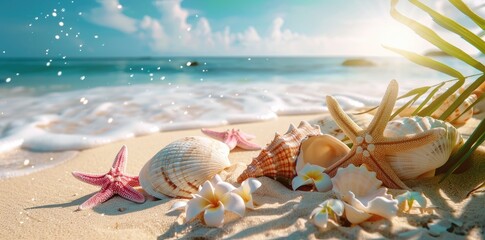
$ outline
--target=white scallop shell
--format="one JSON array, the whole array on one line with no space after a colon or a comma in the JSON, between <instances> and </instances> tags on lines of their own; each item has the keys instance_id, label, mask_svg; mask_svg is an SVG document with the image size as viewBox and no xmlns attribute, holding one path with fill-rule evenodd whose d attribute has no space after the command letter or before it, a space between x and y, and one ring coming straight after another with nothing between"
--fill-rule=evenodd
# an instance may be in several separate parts
<instances>
[{"instance_id":1,"label":"white scallop shell","mask_svg":"<svg viewBox=\"0 0 485 240\"><path fill-rule=\"evenodd\" d=\"M330 166L339 160L347 154L351 150L348 146L333 136L326 134L321 135L310 136L303 140L300 146L300 150L299 154L297 158L296 169L297 172L301 170L304 166L307 163L320 166L326 168Z\"/></svg>"},{"instance_id":2,"label":"white scallop shell","mask_svg":"<svg viewBox=\"0 0 485 240\"><path fill-rule=\"evenodd\" d=\"M381 186L382 182L376 178L376 173L370 171L363 165L357 167L351 164L344 168L339 168L336 175L332 178L333 190L341 200L348 201L350 200L348 194L349 191L353 193L357 197L364 197L369 195L373 195Z\"/></svg>"},{"instance_id":3,"label":"white scallop shell","mask_svg":"<svg viewBox=\"0 0 485 240\"><path fill-rule=\"evenodd\" d=\"M401 180L415 179L421 176L433 176L435 169L445 164L448 159L455 148L463 142L463 139L455 127L446 122L429 117L421 117L416 116L412 117L407 117L395 120L389 122L384 132L385 137L401 137L410 134L414 134L424 132L431 129L438 128L442 128L446 130L446 134L441 138L436 141L408 151L398 152L390 155L386 155L386 159Z\"/></svg>"},{"instance_id":4,"label":"white scallop shell","mask_svg":"<svg viewBox=\"0 0 485 240\"><path fill-rule=\"evenodd\" d=\"M332 178L333 190L340 199L344 202L345 211L345 216L350 223L357 224L363 222L375 215L381 216L389 219L396 216L398 207L397 208L398 201L393 199L391 195L387 194L387 188L381 187L382 182L376 178L376 173L370 171L363 165L357 167L351 164L347 167L338 169L334 178Z\"/></svg>"},{"instance_id":5,"label":"white scallop shell","mask_svg":"<svg viewBox=\"0 0 485 240\"><path fill-rule=\"evenodd\" d=\"M200 185L231 165L228 158L229 152L229 147L222 142L205 137L188 137L174 141L165 147L149 160L142 169L139 176L141 187L149 194L158 198L164 198L164 195L171 197L181 197L190 198L192 193L197 192Z\"/></svg>"}]
</instances>

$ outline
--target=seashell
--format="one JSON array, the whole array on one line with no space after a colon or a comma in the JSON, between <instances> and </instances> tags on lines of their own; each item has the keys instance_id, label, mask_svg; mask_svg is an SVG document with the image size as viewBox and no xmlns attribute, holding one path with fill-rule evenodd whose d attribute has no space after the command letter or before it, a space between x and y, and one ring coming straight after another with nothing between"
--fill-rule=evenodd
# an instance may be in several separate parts
<instances>
[{"instance_id":1,"label":"seashell","mask_svg":"<svg viewBox=\"0 0 485 240\"><path fill-rule=\"evenodd\" d=\"M333 136L326 134L322 134L324 135L311 136L303 140L300 147L300 151L297 158L296 169L297 172L304 167L305 164L307 163L320 166L326 168L330 166L346 155L350 150L348 146L338 139Z\"/></svg>"},{"instance_id":2,"label":"seashell","mask_svg":"<svg viewBox=\"0 0 485 240\"><path fill-rule=\"evenodd\" d=\"M386 155L386 159L401 180L413 179L424 176L434 176L435 169L446 163L452 153L459 145L463 143L463 139L456 128L446 122L429 117L421 117L416 116L412 117L408 117L395 120L389 122L384 132L384 136L389 137L401 137L406 135L419 133L436 128L444 128L447 132L442 138L427 145L407 151L400 152L390 155Z\"/></svg>"},{"instance_id":3,"label":"seashell","mask_svg":"<svg viewBox=\"0 0 485 240\"><path fill-rule=\"evenodd\" d=\"M300 146L302 140L308 136L321 134L318 126L311 126L307 121L302 121L296 129L292 123L288 130L283 136L276 133L274 138L271 143L267 145L253 161L252 161L238 178L237 181L240 183L250 177L256 177L265 176L273 178L279 177L291 179L296 175L296 158L297 158Z\"/></svg>"},{"instance_id":4,"label":"seashell","mask_svg":"<svg viewBox=\"0 0 485 240\"><path fill-rule=\"evenodd\" d=\"M391 195L387 193L387 188L381 187L382 182L376 178L376 173L370 171L363 165L357 167L351 164L347 167L338 169L334 178L332 178L333 190L336 194L338 198L344 201L345 216L350 223L357 224L363 222L375 215L387 218L389 219L396 216L398 207L397 208L398 201L393 199Z\"/></svg>"},{"instance_id":5,"label":"seashell","mask_svg":"<svg viewBox=\"0 0 485 240\"><path fill-rule=\"evenodd\" d=\"M329 116L324 116L323 118L310 121L310 124L319 126L322 134L327 134L332 136L336 138L341 141L343 141L346 139L346 135L343 132L338 126L331 116L327 115ZM359 126L364 129L367 128L367 127L372 120L373 116L374 115L366 113L364 114L348 114L353 121Z\"/></svg>"},{"instance_id":6,"label":"seashell","mask_svg":"<svg viewBox=\"0 0 485 240\"><path fill-rule=\"evenodd\" d=\"M445 120L455 125L460 125L465 124L467 120L468 120L472 117L474 112L473 108L467 109L472 104L478 99L477 92L467 97L461 105L449 116ZM458 91L448 97L438 109L434 113L433 111L432 117L439 118L457 99L462 93L464 89L460 88ZM435 99L441 95L438 95L433 98Z\"/></svg>"},{"instance_id":7,"label":"seashell","mask_svg":"<svg viewBox=\"0 0 485 240\"><path fill-rule=\"evenodd\" d=\"M192 193L197 192L199 188L205 181L210 179L231 165L228 156L230 151L228 146L222 142L205 137L187 137L175 141L166 146L148 161L142 169L139 175L140 183L143 189L149 194L158 198L164 198L164 195L171 197L179 197L190 198Z\"/></svg>"}]
</instances>

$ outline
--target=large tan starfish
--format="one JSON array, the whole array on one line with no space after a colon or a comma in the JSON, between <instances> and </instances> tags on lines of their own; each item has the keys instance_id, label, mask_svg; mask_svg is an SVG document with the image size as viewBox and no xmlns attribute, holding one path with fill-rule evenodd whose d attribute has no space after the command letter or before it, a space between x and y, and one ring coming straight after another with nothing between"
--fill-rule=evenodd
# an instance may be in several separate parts
<instances>
[{"instance_id":1,"label":"large tan starfish","mask_svg":"<svg viewBox=\"0 0 485 240\"><path fill-rule=\"evenodd\" d=\"M375 172L378 179L382 181L384 185L390 188L396 188L409 189L400 179L387 161L385 156L391 154L402 151L406 151L423 145L436 140L441 136L445 134L445 130L441 128L434 129L421 133L395 138L388 138L383 135L386 126L389 120L397 98L398 88L398 81L392 80L389 85L378 109L376 114L366 130L363 129L353 122L351 118L346 114L333 97L329 96L326 97L328 109L331 115L337 124L351 140L353 143L351 150L347 155L326 169L326 173L333 177L336 173L338 168L353 164L357 166L365 164L368 169Z\"/></svg>"}]
</instances>

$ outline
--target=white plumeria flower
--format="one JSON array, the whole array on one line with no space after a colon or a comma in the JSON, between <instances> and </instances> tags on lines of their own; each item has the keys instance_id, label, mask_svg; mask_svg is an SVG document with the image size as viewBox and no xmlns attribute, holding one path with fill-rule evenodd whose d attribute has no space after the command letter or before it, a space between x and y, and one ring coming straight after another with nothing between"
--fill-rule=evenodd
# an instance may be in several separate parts
<instances>
[{"instance_id":1,"label":"white plumeria flower","mask_svg":"<svg viewBox=\"0 0 485 240\"><path fill-rule=\"evenodd\" d=\"M234 193L235 187L228 183L223 181L218 181L216 177L216 181L206 181L199 190L198 194L193 194L193 199L188 201L186 211L186 223L197 217L200 213L204 212L203 217L206 225L213 227L219 227L223 225L224 221L224 214L225 210L231 211L242 217L245 212L245 204L243 199L238 194Z\"/></svg>"},{"instance_id":2,"label":"white plumeria flower","mask_svg":"<svg viewBox=\"0 0 485 240\"><path fill-rule=\"evenodd\" d=\"M409 212L413 206L415 200L419 205L421 209L425 209L427 204L427 200L418 192L411 192L407 191L407 192L396 197L398 204L399 209L403 212L407 211Z\"/></svg>"},{"instance_id":3,"label":"white plumeria flower","mask_svg":"<svg viewBox=\"0 0 485 240\"><path fill-rule=\"evenodd\" d=\"M332 187L332 183L330 177L324 172L325 168L321 167L321 166L309 164L308 163L297 173L298 175L292 179L292 185L293 191L297 189L301 186L306 185L313 184L319 192L324 192L329 191Z\"/></svg>"},{"instance_id":4,"label":"white plumeria flower","mask_svg":"<svg viewBox=\"0 0 485 240\"><path fill-rule=\"evenodd\" d=\"M245 202L245 206L250 209L254 209L252 194L255 191L262 185L260 181L254 178L249 178L242 182L242 183L240 187L234 190L234 193L238 194L244 201Z\"/></svg>"},{"instance_id":5,"label":"white plumeria flower","mask_svg":"<svg viewBox=\"0 0 485 240\"><path fill-rule=\"evenodd\" d=\"M326 228L329 218L337 222L337 216L342 216L344 209L344 205L342 201L335 199L329 199L323 202L324 203L319 204L317 208L313 210L310 217L315 225L320 228Z\"/></svg>"}]
</instances>

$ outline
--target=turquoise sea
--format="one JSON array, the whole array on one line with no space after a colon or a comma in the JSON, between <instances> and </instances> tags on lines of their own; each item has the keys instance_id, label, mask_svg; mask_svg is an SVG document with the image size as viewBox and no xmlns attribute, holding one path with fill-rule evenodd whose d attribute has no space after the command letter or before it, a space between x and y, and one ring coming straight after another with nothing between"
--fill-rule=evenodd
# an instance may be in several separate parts
<instances>
[{"instance_id":1,"label":"turquoise sea","mask_svg":"<svg viewBox=\"0 0 485 240\"><path fill-rule=\"evenodd\" d=\"M326 111L325 95L334 95L346 109L377 105L388 83L392 79L397 79L402 93L413 88L436 83L451 77L413 64L402 58L367 58L375 65L364 67L352 67L342 66L345 57L229 57L114 58L76 59L61 57L40 59L0 59L0 177L18 175L62 161L80 150L128 138L164 131L225 125L235 123L262 121L285 115L322 113ZM476 73L457 60L442 58L443 61L469 75Z\"/></svg>"}]
</instances>

